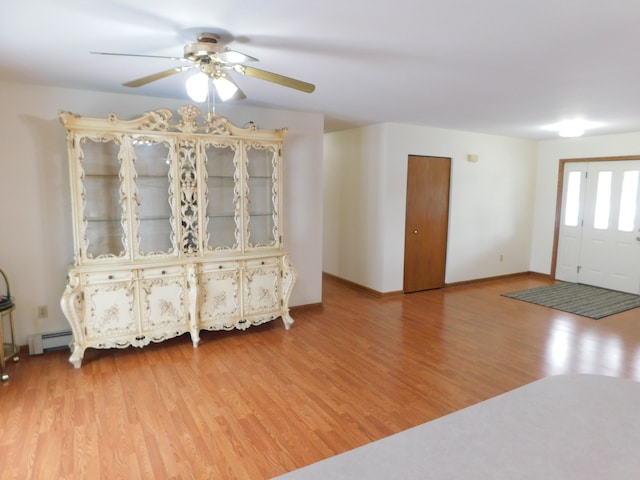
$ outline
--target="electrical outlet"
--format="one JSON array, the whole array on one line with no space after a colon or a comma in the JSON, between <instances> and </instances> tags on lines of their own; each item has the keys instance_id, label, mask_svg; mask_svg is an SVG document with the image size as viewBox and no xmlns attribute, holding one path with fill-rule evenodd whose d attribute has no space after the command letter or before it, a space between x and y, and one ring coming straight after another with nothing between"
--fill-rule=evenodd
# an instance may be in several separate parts
<instances>
[{"instance_id":1,"label":"electrical outlet","mask_svg":"<svg viewBox=\"0 0 640 480\"><path fill-rule=\"evenodd\" d=\"M37 315L39 319L43 319L48 317L48 309L46 305L41 305L37 307Z\"/></svg>"}]
</instances>

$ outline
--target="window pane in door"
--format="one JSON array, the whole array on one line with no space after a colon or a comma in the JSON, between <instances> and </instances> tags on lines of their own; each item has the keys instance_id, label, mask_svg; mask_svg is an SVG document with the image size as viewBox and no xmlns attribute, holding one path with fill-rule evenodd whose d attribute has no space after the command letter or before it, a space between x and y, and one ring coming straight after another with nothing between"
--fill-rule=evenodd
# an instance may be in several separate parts
<instances>
[{"instance_id":1,"label":"window pane in door","mask_svg":"<svg viewBox=\"0 0 640 480\"><path fill-rule=\"evenodd\" d=\"M634 230L634 227L637 205L636 201L638 188L639 170L633 170L631 171L625 171L623 176L622 189L620 203L620 210L618 222L618 231L630 232Z\"/></svg>"},{"instance_id":2,"label":"window pane in door","mask_svg":"<svg viewBox=\"0 0 640 480\"><path fill-rule=\"evenodd\" d=\"M582 172L577 171L569 172L566 197L565 217L564 222L565 226L569 226L573 227L578 226L580 206L580 193Z\"/></svg>"},{"instance_id":3,"label":"window pane in door","mask_svg":"<svg viewBox=\"0 0 640 480\"><path fill-rule=\"evenodd\" d=\"M594 221L594 228L597 229L604 230L608 229L611 200L611 191L612 171L601 171L598 175L596 198Z\"/></svg>"}]
</instances>

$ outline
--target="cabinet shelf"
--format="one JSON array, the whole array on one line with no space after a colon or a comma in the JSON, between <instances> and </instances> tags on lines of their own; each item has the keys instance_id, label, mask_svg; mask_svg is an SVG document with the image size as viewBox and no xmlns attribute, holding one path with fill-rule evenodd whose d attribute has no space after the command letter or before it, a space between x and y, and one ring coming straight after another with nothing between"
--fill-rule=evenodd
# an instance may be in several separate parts
<instances>
[{"instance_id":1,"label":"cabinet shelf","mask_svg":"<svg viewBox=\"0 0 640 480\"><path fill-rule=\"evenodd\" d=\"M116 173L87 173L85 170L84 175L85 178L90 178L94 177L99 178L103 178L107 177L118 178L120 174ZM160 178L167 179L169 175L165 174L139 174L138 172L137 177L138 179L153 178Z\"/></svg>"},{"instance_id":2,"label":"cabinet shelf","mask_svg":"<svg viewBox=\"0 0 640 480\"><path fill-rule=\"evenodd\" d=\"M84 217L85 222L106 223L120 223L122 219L118 218L100 218Z\"/></svg>"},{"instance_id":3,"label":"cabinet shelf","mask_svg":"<svg viewBox=\"0 0 640 480\"><path fill-rule=\"evenodd\" d=\"M149 216L145 217L140 217L139 220L142 221L165 221L170 222L171 218L167 216Z\"/></svg>"},{"instance_id":4,"label":"cabinet shelf","mask_svg":"<svg viewBox=\"0 0 640 480\"><path fill-rule=\"evenodd\" d=\"M121 218L97 218L85 217L86 222L114 222L119 223L122 221ZM140 222L147 221L158 221L160 220L169 222L171 220L170 217L164 216L159 216L155 217L139 217Z\"/></svg>"},{"instance_id":5,"label":"cabinet shelf","mask_svg":"<svg viewBox=\"0 0 640 480\"><path fill-rule=\"evenodd\" d=\"M90 173L85 169L84 173L84 177L87 178L97 177L98 178L104 178L109 177L118 178L119 176L118 172L114 173Z\"/></svg>"}]
</instances>

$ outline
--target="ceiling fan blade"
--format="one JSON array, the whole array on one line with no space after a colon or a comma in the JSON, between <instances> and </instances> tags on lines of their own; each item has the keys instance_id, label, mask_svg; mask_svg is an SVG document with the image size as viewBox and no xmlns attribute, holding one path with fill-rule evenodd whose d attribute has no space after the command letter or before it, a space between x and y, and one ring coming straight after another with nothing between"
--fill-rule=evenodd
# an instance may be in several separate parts
<instances>
[{"instance_id":1,"label":"ceiling fan blade","mask_svg":"<svg viewBox=\"0 0 640 480\"><path fill-rule=\"evenodd\" d=\"M182 66L180 67L176 67L134 80L128 82L123 84L124 86L131 87L139 87L146 84L162 79L180 72L194 68L194 66Z\"/></svg>"},{"instance_id":2,"label":"ceiling fan blade","mask_svg":"<svg viewBox=\"0 0 640 480\"><path fill-rule=\"evenodd\" d=\"M249 76L272 82L308 93L312 93L315 89L315 85L288 77L252 67L241 65L232 65L233 70L243 75Z\"/></svg>"},{"instance_id":3,"label":"ceiling fan blade","mask_svg":"<svg viewBox=\"0 0 640 480\"><path fill-rule=\"evenodd\" d=\"M101 52L88 52L91 54L111 56L124 56L135 57L152 58L169 59L171 60L186 61L186 59L182 57L157 56L156 55L134 54L121 53Z\"/></svg>"}]
</instances>

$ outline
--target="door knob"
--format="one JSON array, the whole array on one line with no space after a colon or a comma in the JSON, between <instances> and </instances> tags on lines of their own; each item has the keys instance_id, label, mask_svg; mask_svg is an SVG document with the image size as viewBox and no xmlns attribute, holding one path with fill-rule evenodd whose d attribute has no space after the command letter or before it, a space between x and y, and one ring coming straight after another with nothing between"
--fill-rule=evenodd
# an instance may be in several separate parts
<instances>
[{"instance_id":1,"label":"door knob","mask_svg":"<svg viewBox=\"0 0 640 480\"><path fill-rule=\"evenodd\" d=\"M418 234L418 230L414 230L413 233L414 234ZM640 240L640 236L638 239Z\"/></svg>"}]
</instances>

